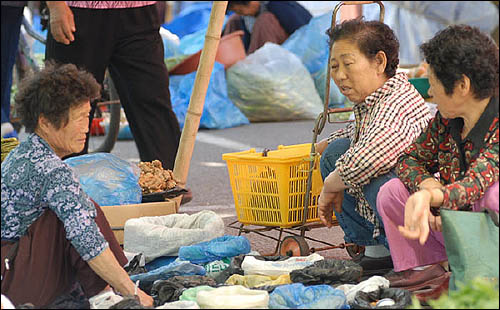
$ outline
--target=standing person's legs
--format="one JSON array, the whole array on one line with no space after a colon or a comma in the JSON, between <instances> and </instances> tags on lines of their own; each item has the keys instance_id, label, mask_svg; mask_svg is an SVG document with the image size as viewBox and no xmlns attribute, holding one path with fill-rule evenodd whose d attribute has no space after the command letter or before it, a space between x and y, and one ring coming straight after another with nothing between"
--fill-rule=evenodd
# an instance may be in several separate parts
<instances>
[{"instance_id":1,"label":"standing person's legs","mask_svg":"<svg viewBox=\"0 0 500 310\"><path fill-rule=\"evenodd\" d=\"M113 10L82 9L78 8L71 8L74 16L76 31L74 34L75 40L68 45L56 42L51 33L50 24L48 28L45 56L46 60L54 60L60 63L71 63L93 74L97 81L102 86L105 74L113 49L115 27L121 27L113 21ZM96 108L96 102L92 102L89 123L89 130L83 151L73 155L87 154L88 148L90 129Z\"/></svg>"},{"instance_id":2,"label":"standing person's legs","mask_svg":"<svg viewBox=\"0 0 500 310\"><path fill-rule=\"evenodd\" d=\"M399 233L398 226L404 226L404 207L410 195L403 183L397 178L395 178L385 184L380 190L377 199L377 209L383 221L386 234L394 266L394 271L398 272L403 270L407 270L415 267L433 264L447 260L442 233L431 230L427 242L421 246L418 240L410 240L405 238Z\"/></svg>"},{"instance_id":3,"label":"standing person's legs","mask_svg":"<svg viewBox=\"0 0 500 310\"><path fill-rule=\"evenodd\" d=\"M110 72L116 87L139 152L141 161L161 160L164 169L173 169L181 134L179 124L170 100L168 71L164 62L163 42L159 33L159 24L155 6L147 6L139 8L120 10L120 23L122 27L117 35L118 39L110 64Z\"/></svg>"},{"instance_id":4,"label":"standing person's legs","mask_svg":"<svg viewBox=\"0 0 500 310\"><path fill-rule=\"evenodd\" d=\"M260 14L256 20L252 30L250 44L248 50L248 54L250 54L261 47L267 42L271 42L280 45L286 40L289 36L280 24L278 20L275 15L270 12L264 12Z\"/></svg>"},{"instance_id":5,"label":"standing person's legs","mask_svg":"<svg viewBox=\"0 0 500 310\"><path fill-rule=\"evenodd\" d=\"M10 100L12 81L12 73L18 48L21 22L22 22L23 12L24 7L14 7L1 5L1 10L1 79L1 124L10 123ZM10 127L7 131L11 131L14 129ZM3 129L2 131L2 137L4 134Z\"/></svg>"}]
</instances>

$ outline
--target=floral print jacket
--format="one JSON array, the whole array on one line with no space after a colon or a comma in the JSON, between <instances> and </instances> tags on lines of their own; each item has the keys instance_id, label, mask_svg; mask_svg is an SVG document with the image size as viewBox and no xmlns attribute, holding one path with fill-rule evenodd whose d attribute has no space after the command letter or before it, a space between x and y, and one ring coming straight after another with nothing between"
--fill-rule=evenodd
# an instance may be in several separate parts
<instances>
[{"instance_id":1,"label":"floral print jacket","mask_svg":"<svg viewBox=\"0 0 500 310\"><path fill-rule=\"evenodd\" d=\"M443 118L438 112L424 133L410 146L406 149L404 155L400 157L396 170L401 180L412 193L418 190L419 184L426 179L439 175L439 180L444 186L444 199L442 207L457 210L470 210L473 204L482 197L487 189L494 183L498 181L499 175L499 104L498 97L493 97L473 129L464 140L460 139L463 126L463 118L447 119Z\"/></svg>"},{"instance_id":2,"label":"floral print jacket","mask_svg":"<svg viewBox=\"0 0 500 310\"><path fill-rule=\"evenodd\" d=\"M1 165L1 236L3 240L17 240L27 233L29 227L34 222L48 209L52 210L63 224L66 232L66 238L70 241L85 262L95 257L108 247L108 243L104 238L94 220L96 213L95 206L83 191L71 168L59 158L45 140L35 134L31 134L13 150L12 150Z\"/></svg>"}]
</instances>

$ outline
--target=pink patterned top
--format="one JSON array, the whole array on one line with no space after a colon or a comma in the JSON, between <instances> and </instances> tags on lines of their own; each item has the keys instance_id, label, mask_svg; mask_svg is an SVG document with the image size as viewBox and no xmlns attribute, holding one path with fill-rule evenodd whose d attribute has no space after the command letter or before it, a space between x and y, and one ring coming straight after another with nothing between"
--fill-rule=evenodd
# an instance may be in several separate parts
<instances>
[{"instance_id":1,"label":"pink patterned top","mask_svg":"<svg viewBox=\"0 0 500 310\"><path fill-rule=\"evenodd\" d=\"M151 5L156 3L158 1L66 1L69 7L85 8L92 9L108 9L129 8L133 8L146 6Z\"/></svg>"}]
</instances>

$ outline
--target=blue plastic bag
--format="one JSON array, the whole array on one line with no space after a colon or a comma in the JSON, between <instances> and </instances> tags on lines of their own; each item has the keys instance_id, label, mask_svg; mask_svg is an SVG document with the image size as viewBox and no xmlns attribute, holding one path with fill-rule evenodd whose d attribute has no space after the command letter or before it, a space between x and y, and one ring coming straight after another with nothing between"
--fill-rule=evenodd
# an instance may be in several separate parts
<instances>
[{"instance_id":1,"label":"blue plastic bag","mask_svg":"<svg viewBox=\"0 0 500 310\"><path fill-rule=\"evenodd\" d=\"M199 275L203 276L207 273L203 266L196 265L186 261L175 261L167 265L160 267L146 273L131 275L130 279L134 282L138 280L146 282L153 282L157 280L166 280L172 277L177 276L182 276Z\"/></svg>"},{"instance_id":2,"label":"blue plastic bag","mask_svg":"<svg viewBox=\"0 0 500 310\"><path fill-rule=\"evenodd\" d=\"M140 175L140 168L136 165L126 161L110 153L95 153L68 158L64 160L68 165L72 167L80 182L84 191L95 201L102 206L130 204L137 204L142 202L142 190L138 182Z\"/></svg>"},{"instance_id":3,"label":"blue plastic bag","mask_svg":"<svg viewBox=\"0 0 500 310\"><path fill-rule=\"evenodd\" d=\"M281 46L298 56L313 78L316 89L323 102L325 101L326 74L328 62L329 48L328 42L329 38L326 32L331 26L332 13L325 13L325 14L312 18L309 23L296 30ZM329 107L332 108L344 107L345 98L331 78L330 81Z\"/></svg>"},{"instance_id":4,"label":"blue plastic bag","mask_svg":"<svg viewBox=\"0 0 500 310\"><path fill-rule=\"evenodd\" d=\"M179 250L179 259L189 261L195 264L202 264L218 260L228 257L233 257L242 254L247 254L251 251L250 243L245 236L236 236L226 235L221 237L215 238L209 241L189 246L182 246Z\"/></svg>"},{"instance_id":5,"label":"blue plastic bag","mask_svg":"<svg viewBox=\"0 0 500 310\"><path fill-rule=\"evenodd\" d=\"M199 127L210 129L220 129L234 127L249 124L249 120L232 102L229 98L227 92L227 87L224 68L222 64L215 62L208 87ZM183 128L188 107L195 80L196 71L185 75L174 75L170 76L170 83L169 87L171 95L172 106L179 122L180 127Z\"/></svg>"},{"instance_id":6,"label":"blue plastic bag","mask_svg":"<svg viewBox=\"0 0 500 310\"><path fill-rule=\"evenodd\" d=\"M167 29L181 38L189 34L193 33L202 29L207 29L210 17L211 10L212 6L212 2L197 2L190 5L184 9L169 23L162 26Z\"/></svg>"},{"instance_id":7,"label":"blue plastic bag","mask_svg":"<svg viewBox=\"0 0 500 310\"><path fill-rule=\"evenodd\" d=\"M292 284L279 286L269 295L269 308L272 309L349 309L344 292L329 285L321 285L305 286L300 283L294 283Z\"/></svg>"}]
</instances>

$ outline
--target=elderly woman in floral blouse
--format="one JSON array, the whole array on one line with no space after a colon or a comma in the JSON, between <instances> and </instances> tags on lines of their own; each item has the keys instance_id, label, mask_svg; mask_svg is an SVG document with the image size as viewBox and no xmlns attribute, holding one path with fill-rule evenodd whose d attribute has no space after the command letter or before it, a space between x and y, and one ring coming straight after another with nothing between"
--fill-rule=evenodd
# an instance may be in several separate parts
<instances>
[{"instance_id":1,"label":"elderly woman in floral blouse","mask_svg":"<svg viewBox=\"0 0 500 310\"><path fill-rule=\"evenodd\" d=\"M447 261L438 208L478 211L483 208L490 208L498 212L499 204L498 192L499 156L498 48L492 39L475 28L463 25L454 25L441 31L421 48L429 68L430 93L439 110L424 133L408 148L398 161L397 170L399 178L389 181L381 188L377 198L377 207L383 220L394 264L394 271L386 275L393 287L404 287L414 291L447 274L439 263Z\"/></svg>"},{"instance_id":2,"label":"elderly woman in floral blouse","mask_svg":"<svg viewBox=\"0 0 500 310\"><path fill-rule=\"evenodd\" d=\"M100 87L91 74L77 69L75 65L70 64L61 66L47 63L44 69L22 84L16 99L23 123L29 135L16 149L12 150L1 165L1 237L2 275L1 292L16 304L31 303L38 307L47 307L61 296L77 291L70 288L80 287L88 298L97 294L110 285L122 295L134 295L134 284L122 267L127 261L100 207L92 202L84 192L70 167L61 160L64 156L82 151L89 126L90 101L98 96ZM142 304L152 306L153 299L138 289L138 295Z\"/></svg>"}]
</instances>

